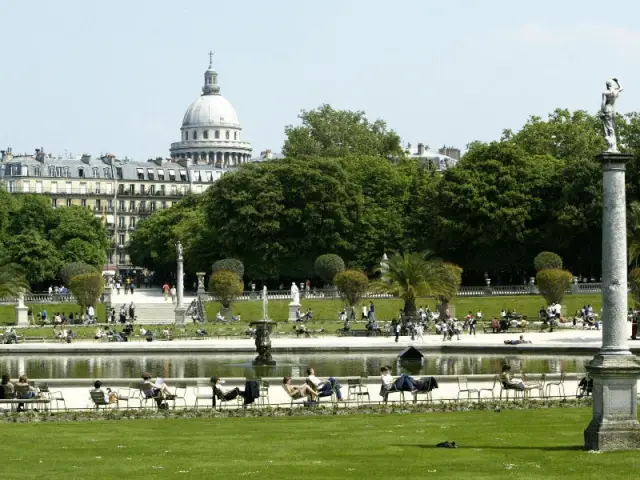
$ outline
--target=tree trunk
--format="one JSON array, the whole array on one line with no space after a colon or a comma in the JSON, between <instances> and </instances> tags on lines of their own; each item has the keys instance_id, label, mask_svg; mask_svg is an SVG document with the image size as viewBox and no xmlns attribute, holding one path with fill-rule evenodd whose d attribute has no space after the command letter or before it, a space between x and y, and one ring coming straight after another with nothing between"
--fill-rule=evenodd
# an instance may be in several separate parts
<instances>
[{"instance_id":1,"label":"tree trunk","mask_svg":"<svg viewBox=\"0 0 640 480\"><path fill-rule=\"evenodd\" d=\"M416 315L416 306L415 299L405 299L404 310L403 308L404 317L407 318L414 318Z\"/></svg>"}]
</instances>

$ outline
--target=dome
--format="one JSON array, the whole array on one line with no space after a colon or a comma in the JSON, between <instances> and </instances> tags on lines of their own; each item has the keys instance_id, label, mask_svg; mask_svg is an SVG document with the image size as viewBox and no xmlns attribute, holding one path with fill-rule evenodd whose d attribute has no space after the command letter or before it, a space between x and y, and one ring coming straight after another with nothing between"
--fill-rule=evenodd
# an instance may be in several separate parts
<instances>
[{"instance_id":1,"label":"dome","mask_svg":"<svg viewBox=\"0 0 640 480\"><path fill-rule=\"evenodd\" d=\"M240 127L236 111L232 104L221 95L207 95L205 94L196 99L189 107L184 115L182 127L217 126L222 125L227 126Z\"/></svg>"}]
</instances>

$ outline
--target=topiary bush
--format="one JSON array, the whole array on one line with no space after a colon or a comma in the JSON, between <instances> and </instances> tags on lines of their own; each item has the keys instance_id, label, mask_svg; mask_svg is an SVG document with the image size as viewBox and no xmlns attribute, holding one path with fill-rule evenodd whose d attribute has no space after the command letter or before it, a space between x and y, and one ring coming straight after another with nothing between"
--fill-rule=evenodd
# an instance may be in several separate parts
<instances>
[{"instance_id":1,"label":"topiary bush","mask_svg":"<svg viewBox=\"0 0 640 480\"><path fill-rule=\"evenodd\" d=\"M335 276L333 282L338 289L340 297L346 301L349 306L355 306L360 300L366 292L368 287L369 281L367 276L362 272L358 270L353 270L349 269L339 273Z\"/></svg>"},{"instance_id":2,"label":"topiary bush","mask_svg":"<svg viewBox=\"0 0 640 480\"><path fill-rule=\"evenodd\" d=\"M548 304L561 303L564 296L571 285L573 277L572 273L566 270L552 268L547 268L537 273L536 280L541 295L544 297Z\"/></svg>"},{"instance_id":3,"label":"topiary bush","mask_svg":"<svg viewBox=\"0 0 640 480\"><path fill-rule=\"evenodd\" d=\"M71 278L69 284L69 288L78 303L83 309L90 306L95 306L104 289L104 281L102 275L97 272L89 273L77 275Z\"/></svg>"},{"instance_id":4,"label":"topiary bush","mask_svg":"<svg viewBox=\"0 0 640 480\"><path fill-rule=\"evenodd\" d=\"M213 263L212 268L212 273L215 273L219 271L224 270L230 271L236 274L241 281L243 279L244 271L244 267L243 263L239 260L232 258L227 258L225 259L219 260Z\"/></svg>"},{"instance_id":5,"label":"topiary bush","mask_svg":"<svg viewBox=\"0 0 640 480\"><path fill-rule=\"evenodd\" d=\"M231 305L235 298L242 294L243 288L243 284L235 272L228 270L219 270L212 274L209 284L209 290L212 296L216 297L221 303L224 308L230 308Z\"/></svg>"},{"instance_id":6,"label":"topiary bush","mask_svg":"<svg viewBox=\"0 0 640 480\"><path fill-rule=\"evenodd\" d=\"M331 283L337 274L343 272L345 269L345 264L343 260L339 255L333 254L325 254L316 258L314 268L315 274L327 283Z\"/></svg>"},{"instance_id":7,"label":"topiary bush","mask_svg":"<svg viewBox=\"0 0 640 480\"><path fill-rule=\"evenodd\" d=\"M534 259L534 266L537 273L545 269L563 269L563 262L561 257L555 253L546 251L545 251L538 254Z\"/></svg>"},{"instance_id":8,"label":"topiary bush","mask_svg":"<svg viewBox=\"0 0 640 480\"><path fill-rule=\"evenodd\" d=\"M60 270L58 275L60 279L63 283L63 285L69 285L72 278L78 275L93 273L98 273L98 270L94 266L81 262L72 262L64 265Z\"/></svg>"}]
</instances>

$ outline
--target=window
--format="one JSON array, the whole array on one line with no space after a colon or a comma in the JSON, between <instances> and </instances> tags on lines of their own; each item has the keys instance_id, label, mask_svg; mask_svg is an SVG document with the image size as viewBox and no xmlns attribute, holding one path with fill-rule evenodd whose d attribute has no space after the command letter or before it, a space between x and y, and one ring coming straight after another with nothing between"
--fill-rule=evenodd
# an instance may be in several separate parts
<instances>
[{"instance_id":1,"label":"window","mask_svg":"<svg viewBox=\"0 0 640 480\"><path fill-rule=\"evenodd\" d=\"M155 173L154 170L149 168L148 170L147 168L147 173L149 181L150 180L154 180Z\"/></svg>"},{"instance_id":2,"label":"window","mask_svg":"<svg viewBox=\"0 0 640 480\"><path fill-rule=\"evenodd\" d=\"M163 197L165 194L165 185L161 185L160 188L160 192Z\"/></svg>"},{"instance_id":3,"label":"window","mask_svg":"<svg viewBox=\"0 0 640 480\"><path fill-rule=\"evenodd\" d=\"M185 131L184 134L184 140L188 140L188 132Z\"/></svg>"},{"instance_id":4,"label":"window","mask_svg":"<svg viewBox=\"0 0 640 480\"><path fill-rule=\"evenodd\" d=\"M124 264L125 262L125 254L123 253L119 253L119 262L120 264Z\"/></svg>"},{"instance_id":5,"label":"window","mask_svg":"<svg viewBox=\"0 0 640 480\"><path fill-rule=\"evenodd\" d=\"M125 246L125 234L119 234L119 245ZM124 226L123 224L122 226Z\"/></svg>"},{"instance_id":6,"label":"window","mask_svg":"<svg viewBox=\"0 0 640 480\"><path fill-rule=\"evenodd\" d=\"M200 182L201 180L200 171L192 170L191 173L192 181L195 182Z\"/></svg>"},{"instance_id":7,"label":"window","mask_svg":"<svg viewBox=\"0 0 640 480\"><path fill-rule=\"evenodd\" d=\"M118 186L118 193L120 194L124 194L125 185L121 184L119 185Z\"/></svg>"},{"instance_id":8,"label":"window","mask_svg":"<svg viewBox=\"0 0 640 480\"><path fill-rule=\"evenodd\" d=\"M179 172L180 176L180 180L183 181L187 181L187 171L183 169L180 169Z\"/></svg>"},{"instance_id":9,"label":"window","mask_svg":"<svg viewBox=\"0 0 640 480\"><path fill-rule=\"evenodd\" d=\"M82 194L86 194L87 192L87 184L85 183L80 183L80 193Z\"/></svg>"},{"instance_id":10,"label":"window","mask_svg":"<svg viewBox=\"0 0 640 480\"><path fill-rule=\"evenodd\" d=\"M206 181L211 182L213 182L213 172L211 171L207 171L206 174Z\"/></svg>"},{"instance_id":11,"label":"window","mask_svg":"<svg viewBox=\"0 0 640 480\"><path fill-rule=\"evenodd\" d=\"M116 175L117 179L123 179L123 172L121 167L117 167L116 170Z\"/></svg>"},{"instance_id":12,"label":"window","mask_svg":"<svg viewBox=\"0 0 640 480\"><path fill-rule=\"evenodd\" d=\"M93 166L92 171L93 178L99 178L99 169L98 167L94 167Z\"/></svg>"},{"instance_id":13,"label":"window","mask_svg":"<svg viewBox=\"0 0 640 480\"><path fill-rule=\"evenodd\" d=\"M71 207L72 205L72 201L69 197L66 201L66 205L67 207Z\"/></svg>"},{"instance_id":14,"label":"window","mask_svg":"<svg viewBox=\"0 0 640 480\"><path fill-rule=\"evenodd\" d=\"M64 167L64 176L68 178L69 176L70 178L70 168L68 167Z\"/></svg>"},{"instance_id":15,"label":"window","mask_svg":"<svg viewBox=\"0 0 640 480\"><path fill-rule=\"evenodd\" d=\"M216 130L214 135L215 137L215 139L219 139L220 138L220 134L219 130Z\"/></svg>"},{"instance_id":16,"label":"window","mask_svg":"<svg viewBox=\"0 0 640 480\"><path fill-rule=\"evenodd\" d=\"M135 184L130 184L129 187L129 194L133 195L135 192Z\"/></svg>"},{"instance_id":17,"label":"window","mask_svg":"<svg viewBox=\"0 0 640 480\"><path fill-rule=\"evenodd\" d=\"M203 187L201 184L196 186L196 193L200 194L201 193L203 192Z\"/></svg>"},{"instance_id":18,"label":"window","mask_svg":"<svg viewBox=\"0 0 640 480\"><path fill-rule=\"evenodd\" d=\"M192 133L192 139L195 140L197 139L197 131L194 130Z\"/></svg>"},{"instance_id":19,"label":"window","mask_svg":"<svg viewBox=\"0 0 640 480\"><path fill-rule=\"evenodd\" d=\"M85 178L84 173L84 169L83 167L79 167L78 170L78 174L79 178Z\"/></svg>"},{"instance_id":20,"label":"window","mask_svg":"<svg viewBox=\"0 0 640 480\"><path fill-rule=\"evenodd\" d=\"M154 201L150 202L150 210L151 212L155 212L156 210L156 203L157 202Z\"/></svg>"},{"instance_id":21,"label":"window","mask_svg":"<svg viewBox=\"0 0 640 480\"><path fill-rule=\"evenodd\" d=\"M125 210L125 202L124 200L120 200L119 202L119 206L118 207L121 212L124 212Z\"/></svg>"},{"instance_id":22,"label":"window","mask_svg":"<svg viewBox=\"0 0 640 480\"><path fill-rule=\"evenodd\" d=\"M112 194L113 190L113 185L111 183L107 183L106 186L106 192L108 195Z\"/></svg>"},{"instance_id":23,"label":"window","mask_svg":"<svg viewBox=\"0 0 640 480\"><path fill-rule=\"evenodd\" d=\"M103 168L104 178L109 179L113 178L112 177L112 173L110 168L109 167L105 167Z\"/></svg>"},{"instance_id":24,"label":"window","mask_svg":"<svg viewBox=\"0 0 640 480\"><path fill-rule=\"evenodd\" d=\"M163 200L161 203L161 207L162 209L166 209L167 207L167 202Z\"/></svg>"},{"instance_id":25,"label":"window","mask_svg":"<svg viewBox=\"0 0 640 480\"><path fill-rule=\"evenodd\" d=\"M96 199L95 204L95 210L97 211L101 211L101 207L102 207L100 199Z\"/></svg>"},{"instance_id":26,"label":"window","mask_svg":"<svg viewBox=\"0 0 640 480\"><path fill-rule=\"evenodd\" d=\"M226 131L225 136L227 140L230 138L230 134L229 131Z\"/></svg>"},{"instance_id":27,"label":"window","mask_svg":"<svg viewBox=\"0 0 640 480\"><path fill-rule=\"evenodd\" d=\"M55 177L56 175L56 170L54 166L49 166L48 169L48 175L51 177Z\"/></svg>"},{"instance_id":28,"label":"window","mask_svg":"<svg viewBox=\"0 0 640 480\"><path fill-rule=\"evenodd\" d=\"M101 186L100 182L96 182L95 185L95 192L96 194L100 194L101 192Z\"/></svg>"},{"instance_id":29,"label":"window","mask_svg":"<svg viewBox=\"0 0 640 480\"><path fill-rule=\"evenodd\" d=\"M131 212L135 211L135 201L130 201L129 204L129 211Z\"/></svg>"},{"instance_id":30,"label":"window","mask_svg":"<svg viewBox=\"0 0 640 480\"><path fill-rule=\"evenodd\" d=\"M110 252L108 254L108 264L113 264L113 254L114 253Z\"/></svg>"},{"instance_id":31,"label":"window","mask_svg":"<svg viewBox=\"0 0 640 480\"><path fill-rule=\"evenodd\" d=\"M150 195L154 195L155 193L155 185L150 185L149 189L149 193Z\"/></svg>"},{"instance_id":32,"label":"window","mask_svg":"<svg viewBox=\"0 0 640 480\"><path fill-rule=\"evenodd\" d=\"M169 174L169 179L172 181L176 180L175 179L175 170L171 169L168 170Z\"/></svg>"},{"instance_id":33,"label":"window","mask_svg":"<svg viewBox=\"0 0 640 480\"><path fill-rule=\"evenodd\" d=\"M140 194L143 195L145 194L145 185L141 184L140 187Z\"/></svg>"},{"instance_id":34,"label":"window","mask_svg":"<svg viewBox=\"0 0 640 480\"><path fill-rule=\"evenodd\" d=\"M164 170L162 169L158 169L157 172L158 176L158 180L164 180Z\"/></svg>"},{"instance_id":35,"label":"window","mask_svg":"<svg viewBox=\"0 0 640 480\"><path fill-rule=\"evenodd\" d=\"M180 193L181 195L185 195L187 191L187 187L185 185L181 185L180 188Z\"/></svg>"},{"instance_id":36,"label":"window","mask_svg":"<svg viewBox=\"0 0 640 480\"><path fill-rule=\"evenodd\" d=\"M203 133L203 137L204 139L208 139L209 138L208 131L205 130Z\"/></svg>"},{"instance_id":37,"label":"window","mask_svg":"<svg viewBox=\"0 0 640 480\"><path fill-rule=\"evenodd\" d=\"M38 193L42 193L43 189L43 186L42 181L36 181L35 188L35 192Z\"/></svg>"},{"instance_id":38,"label":"window","mask_svg":"<svg viewBox=\"0 0 640 480\"><path fill-rule=\"evenodd\" d=\"M57 207L57 200L56 198L52 198L52 207L55 208Z\"/></svg>"},{"instance_id":39,"label":"window","mask_svg":"<svg viewBox=\"0 0 640 480\"><path fill-rule=\"evenodd\" d=\"M30 182L28 181L23 181L23 193L29 193L30 186Z\"/></svg>"},{"instance_id":40,"label":"window","mask_svg":"<svg viewBox=\"0 0 640 480\"><path fill-rule=\"evenodd\" d=\"M107 208L110 213L113 209L113 200L109 199L108 202Z\"/></svg>"},{"instance_id":41,"label":"window","mask_svg":"<svg viewBox=\"0 0 640 480\"><path fill-rule=\"evenodd\" d=\"M145 201L140 201L139 206L139 210L140 212L144 212L146 209Z\"/></svg>"},{"instance_id":42,"label":"window","mask_svg":"<svg viewBox=\"0 0 640 480\"><path fill-rule=\"evenodd\" d=\"M42 176L42 171L40 166L34 166L33 171L34 176Z\"/></svg>"},{"instance_id":43,"label":"window","mask_svg":"<svg viewBox=\"0 0 640 480\"><path fill-rule=\"evenodd\" d=\"M236 132L234 132L234 140L237 140L237 137L238 133Z\"/></svg>"},{"instance_id":44,"label":"window","mask_svg":"<svg viewBox=\"0 0 640 480\"><path fill-rule=\"evenodd\" d=\"M72 182L66 182L65 187L65 193L67 194L71 194L72 192Z\"/></svg>"},{"instance_id":45,"label":"window","mask_svg":"<svg viewBox=\"0 0 640 480\"><path fill-rule=\"evenodd\" d=\"M51 193L57 193L58 189L57 188L57 182L52 182L50 186Z\"/></svg>"},{"instance_id":46,"label":"window","mask_svg":"<svg viewBox=\"0 0 640 480\"><path fill-rule=\"evenodd\" d=\"M82 200L81 198L81 205L82 207L86 207L87 205L87 200L83 198Z\"/></svg>"},{"instance_id":47,"label":"window","mask_svg":"<svg viewBox=\"0 0 640 480\"><path fill-rule=\"evenodd\" d=\"M118 225L120 228L125 227L125 217L123 216L119 216L118 219Z\"/></svg>"},{"instance_id":48,"label":"window","mask_svg":"<svg viewBox=\"0 0 640 480\"><path fill-rule=\"evenodd\" d=\"M176 196L177 194L177 186L175 185L171 185L171 194L172 196Z\"/></svg>"},{"instance_id":49,"label":"window","mask_svg":"<svg viewBox=\"0 0 640 480\"><path fill-rule=\"evenodd\" d=\"M138 180L144 180L144 172L143 168L137 168L136 173L137 171L137 176Z\"/></svg>"}]
</instances>

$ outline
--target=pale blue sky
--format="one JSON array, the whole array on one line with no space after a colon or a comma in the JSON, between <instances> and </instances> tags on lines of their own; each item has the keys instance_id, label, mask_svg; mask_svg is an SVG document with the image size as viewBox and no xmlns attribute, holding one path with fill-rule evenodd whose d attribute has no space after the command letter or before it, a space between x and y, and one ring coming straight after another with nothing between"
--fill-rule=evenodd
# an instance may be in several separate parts
<instances>
[{"instance_id":1,"label":"pale blue sky","mask_svg":"<svg viewBox=\"0 0 640 480\"><path fill-rule=\"evenodd\" d=\"M168 155L169 143L180 140L179 130L185 109L199 94L210 48L216 52L214 63L224 95L236 106L244 131L244 138L252 142L256 154L266 148L280 150L286 124L296 123L299 111L328 103L339 109L364 109L370 118L382 118L407 142L464 147L469 141L498 139L503 128L519 128L530 114L545 115L557 107L596 111L606 77L618 76L625 90L619 101L619 111L640 110L640 2L620 0L614 3L586 0L521 2L517 1L345 0L279 0L191 1L143 0L96 2L81 0L0 0L0 149L12 145L14 153L29 152L41 146L51 153L95 154L110 152L139 160Z\"/></svg>"}]
</instances>

